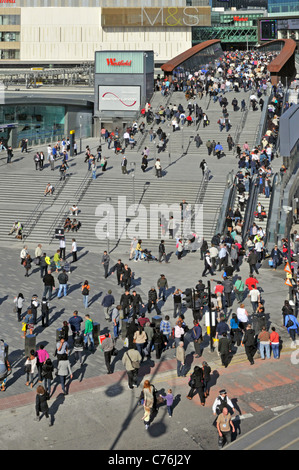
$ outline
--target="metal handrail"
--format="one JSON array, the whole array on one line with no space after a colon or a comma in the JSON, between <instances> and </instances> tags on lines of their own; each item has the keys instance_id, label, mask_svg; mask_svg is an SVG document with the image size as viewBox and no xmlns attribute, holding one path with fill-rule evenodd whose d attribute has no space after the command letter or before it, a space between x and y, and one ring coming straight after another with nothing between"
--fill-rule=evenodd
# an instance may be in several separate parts
<instances>
[{"instance_id":1,"label":"metal handrail","mask_svg":"<svg viewBox=\"0 0 299 470\"><path fill-rule=\"evenodd\" d=\"M254 206L255 208L257 202L258 194L257 176L255 174L255 176L251 181L251 186L249 192L249 198L247 201L245 213L244 217L244 221L242 229L243 238L243 242L245 242L247 238L249 233L249 229L253 219L254 213Z\"/></svg>"},{"instance_id":2,"label":"metal handrail","mask_svg":"<svg viewBox=\"0 0 299 470\"><path fill-rule=\"evenodd\" d=\"M62 215L65 214L66 209L67 208L65 207L70 205L70 201L68 199L63 205L48 230L47 234L49 235L52 233L53 233L52 235L50 238L49 244L51 244L55 237L55 232L54 234L53 231L55 227L57 227L59 223L62 218Z\"/></svg>"}]
</instances>

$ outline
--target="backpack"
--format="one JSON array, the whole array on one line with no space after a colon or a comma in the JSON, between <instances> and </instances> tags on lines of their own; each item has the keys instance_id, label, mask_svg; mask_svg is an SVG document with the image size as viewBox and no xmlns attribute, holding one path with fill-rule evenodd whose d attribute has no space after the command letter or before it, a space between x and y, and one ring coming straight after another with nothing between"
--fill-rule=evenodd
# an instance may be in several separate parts
<instances>
[{"instance_id":1,"label":"backpack","mask_svg":"<svg viewBox=\"0 0 299 470\"><path fill-rule=\"evenodd\" d=\"M227 406L227 397L226 395L224 399L222 399L219 395L218 399L220 400L220 404L217 407L217 411L218 409L219 413L222 413L223 409L223 408Z\"/></svg>"},{"instance_id":2,"label":"backpack","mask_svg":"<svg viewBox=\"0 0 299 470\"><path fill-rule=\"evenodd\" d=\"M84 287L83 291L82 289L82 295L89 295L89 289L87 287Z\"/></svg>"}]
</instances>

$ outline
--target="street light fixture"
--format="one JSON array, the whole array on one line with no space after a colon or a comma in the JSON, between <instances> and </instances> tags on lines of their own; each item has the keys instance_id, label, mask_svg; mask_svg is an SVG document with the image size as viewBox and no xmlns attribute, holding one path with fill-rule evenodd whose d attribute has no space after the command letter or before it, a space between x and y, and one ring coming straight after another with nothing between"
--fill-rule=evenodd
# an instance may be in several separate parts
<instances>
[{"instance_id":1,"label":"street light fixture","mask_svg":"<svg viewBox=\"0 0 299 470\"><path fill-rule=\"evenodd\" d=\"M110 216L109 205L112 199L112 198L108 196L107 195L106 200L108 206L107 213L108 222L107 220L107 230L106 234L107 240L107 252L109 255L110 249L109 242L109 238L110 234L109 233L109 226Z\"/></svg>"},{"instance_id":2,"label":"street light fixture","mask_svg":"<svg viewBox=\"0 0 299 470\"><path fill-rule=\"evenodd\" d=\"M134 212L135 214L135 170L136 164L135 162L131 162L130 164L131 168L131 173L133 185L132 187L133 191L133 198Z\"/></svg>"},{"instance_id":3,"label":"street light fixture","mask_svg":"<svg viewBox=\"0 0 299 470\"><path fill-rule=\"evenodd\" d=\"M79 123L80 127L80 155L82 152L82 124L81 119L82 121L82 115L80 115L80 122L79 120L80 124Z\"/></svg>"}]
</instances>

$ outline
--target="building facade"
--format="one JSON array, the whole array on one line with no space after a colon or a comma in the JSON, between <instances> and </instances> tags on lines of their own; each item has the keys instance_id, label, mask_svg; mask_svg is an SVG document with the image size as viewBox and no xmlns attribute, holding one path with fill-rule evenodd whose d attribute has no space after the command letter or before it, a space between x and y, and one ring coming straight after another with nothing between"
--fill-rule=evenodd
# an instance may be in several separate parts
<instances>
[{"instance_id":1,"label":"building facade","mask_svg":"<svg viewBox=\"0 0 299 470\"><path fill-rule=\"evenodd\" d=\"M0 33L1 37L0 62L8 61L30 62L35 64L68 63L76 63L84 61L93 61L95 50L153 50L155 54L155 63L163 63L192 46L192 27L210 25L210 8L207 0L197 0L191 4L185 0L164 0L163 4L158 0L114 0L112 9L110 0L4 0L0 4Z\"/></svg>"}]
</instances>

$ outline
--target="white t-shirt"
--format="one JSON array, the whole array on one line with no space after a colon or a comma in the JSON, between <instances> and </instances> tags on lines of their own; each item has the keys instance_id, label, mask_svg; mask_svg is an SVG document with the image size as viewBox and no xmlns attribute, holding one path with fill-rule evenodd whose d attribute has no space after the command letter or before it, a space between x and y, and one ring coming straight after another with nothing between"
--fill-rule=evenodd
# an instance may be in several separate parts
<instances>
[{"instance_id":1,"label":"white t-shirt","mask_svg":"<svg viewBox=\"0 0 299 470\"><path fill-rule=\"evenodd\" d=\"M248 317L245 312L246 312L246 309L245 308L241 308L239 307L236 312L238 320L244 323L247 322L248 322Z\"/></svg>"},{"instance_id":2,"label":"white t-shirt","mask_svg":"<svg viewBox=\"0 0 299 470\"><path fill-rule=\"evenodd\" d=\"M253 289L249 291L249 294L252 302L257 302L259 298L260 293L259 292L257 289Z\"/></svg>"}]
</instances>

